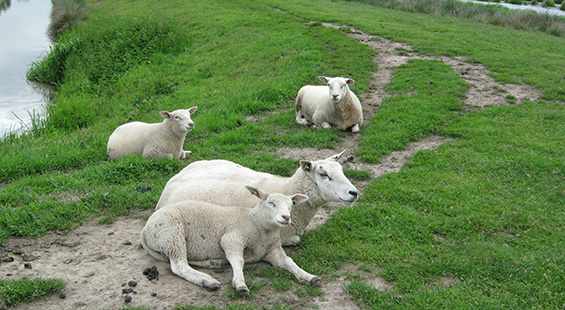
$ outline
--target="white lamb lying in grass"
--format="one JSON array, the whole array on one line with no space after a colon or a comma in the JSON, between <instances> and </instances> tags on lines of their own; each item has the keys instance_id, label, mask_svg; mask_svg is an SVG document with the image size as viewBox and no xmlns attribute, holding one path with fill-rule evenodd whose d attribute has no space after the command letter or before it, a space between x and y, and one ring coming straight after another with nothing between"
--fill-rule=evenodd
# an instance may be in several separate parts
<instances>
[{"instance_id":1,"label":"white lamb lying in grass","mask_svg":"<svg viewBox=\"0 0 565 310\"><path fill-rule=\"evenodd\" d=\"M162 193L156 208L160 208L173 203L185 200L198 200L225 206L237 206L254 207L256 202L240 184L248 184L252 186L259 187L268 192L278 192L287 195L295 193L305 193L310 198L307 203L293 208L292 213L293 220L291 225L281 230L281 238L285 246L298 244L306 228L319 209L327 202L335 202L352 203L357 199L358 190L344 175L342 167L337 161L345 151L325 159L314 161L303 160L294 175L288 178L252 170L232 162L224 160L208 160L193 162L168 181Z\"/></svg>"},{"instance_id":2,"label":"white lamb lying in grass","mask_svg":"<svg viewBox=\"0 0 565 310\"><path fill-rule=\"evenodd\" d=\"M163 122L150 124L142 122L133 122L124 124L118 127L110 136L108 142L107 151L111 160L116 160L128 155L139 155L148 158L160 158L183 159L192 152L183 150L183 144L187 133L194 129L194 123L190 117L197 109L197 107L192 107L187 110L183 109L176 110L172 112L162 111L159 114L164 118Z\"/></svg>"},{"instance_id":3,"label":"white lamb lying in grass","mask_svg":"<svg viewBox=\"0 0 565 310\"><path fill-rule=\"evenodd\" d=\"M157 259L170 262L172 272L190 282L213 291L220 287L220 283L207 274L194 270L189 264L202 267L217 267L230 264L233 270L233 286L240 294L249 295L249 290L245 283L243 272L244 263L254 263L262 260L291 272L300 282L318 285L319 278L306 272L296 265L292 259L286 255L282 247L279 234L280 228L288 226L291 222L291 208L308 200L307 196L299 194L288 196L277 193L267 195L256 188L247 185L247 190L260 199L254 208L237 207L229 208L198 201L185 201L170 205L156 211L148 220L141 234L142 245L149 254Z\"/></svg>"},{"instance_id":4,"label":"white lamb lying in grass","mask_svg":"<svg viewBox=\"0 0 565 310\"><path fill-rule=\"evenodd\" d=\"M327 84L327 86L319 86L307 85L302 87L299 91L296 100L296 122L306 126L312 125L315 127L329 128L333 126L343 131L350 129L353 132L358 132L363 122L363 116L361 103L357 97L349 88L348 84L354 83L354 79L339 77L329 77L319 76L318 78Z\"/></svg>"}]
</instances>

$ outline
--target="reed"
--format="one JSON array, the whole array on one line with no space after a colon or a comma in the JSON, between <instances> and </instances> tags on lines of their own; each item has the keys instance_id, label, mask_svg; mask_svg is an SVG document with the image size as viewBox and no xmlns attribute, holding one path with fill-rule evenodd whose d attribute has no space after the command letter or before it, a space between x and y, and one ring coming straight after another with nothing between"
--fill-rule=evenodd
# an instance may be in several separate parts
<instances>
[{"instance_id":1,"label":"reed","mask_svg":"<svg viewBox=\"0 0 565 310\"><path fill-rule=\"evenodd\" d=\"M84 0L54 0L51 13L51 21L49 25L47 34L52 42L57 42L63 32L71 28L84 19L86 12Z\"/></svg>"}]
</instances>

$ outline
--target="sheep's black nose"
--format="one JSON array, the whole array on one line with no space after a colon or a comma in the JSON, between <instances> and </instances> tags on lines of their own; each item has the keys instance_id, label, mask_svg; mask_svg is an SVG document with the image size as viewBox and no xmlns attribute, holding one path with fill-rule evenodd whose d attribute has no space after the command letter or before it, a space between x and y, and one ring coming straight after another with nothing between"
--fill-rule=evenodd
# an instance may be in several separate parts
<instances>
[{"instance_id":1,"label":"sheep's black nose","mask_svg":"<svg viewBox=\"0 0 565 310\"><path fill-rule=\"evenodd\" d=\"M351 190L350 189L349 194L351 194L351 195L356 197L358 195L358 191L356 190Z\"/></svg>"},{"instance_id":2,"label":"sheep's black nose","mask_svg":"<svg viewBox=\"0 0 565 310\"><path fill-rule=\"evenodd\" d=\"M282 215L282 218L288 221L289 219L290 221L290 216L286 215Z\"/></svg>"}]
</instances>

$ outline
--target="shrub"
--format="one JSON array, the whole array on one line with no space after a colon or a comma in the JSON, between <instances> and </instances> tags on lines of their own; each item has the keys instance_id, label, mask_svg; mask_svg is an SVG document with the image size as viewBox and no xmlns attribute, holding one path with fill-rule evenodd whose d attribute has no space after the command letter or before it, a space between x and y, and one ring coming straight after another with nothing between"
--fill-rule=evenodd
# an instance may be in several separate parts
<instances>
[{"instance_id":1,"label":"shrub","mask_svg":"<svg viewBox=\"0 0 565 310\"><path fill-rule=\"evenodd\" d=\"M521 0L507 0L506 2L512 4L514 4L521 5L525 3Z\"/></svg>"},{"instance_id":2,"label":"shrub","mask_svg":"<svg viewBox=\"0 0 565 310\"><path fill-rule=\"evenodd\" d=\"M545 0L542 2L542 6L545 7L556 7L555 2L552 0Z\"/></svg>"}]
</instances>

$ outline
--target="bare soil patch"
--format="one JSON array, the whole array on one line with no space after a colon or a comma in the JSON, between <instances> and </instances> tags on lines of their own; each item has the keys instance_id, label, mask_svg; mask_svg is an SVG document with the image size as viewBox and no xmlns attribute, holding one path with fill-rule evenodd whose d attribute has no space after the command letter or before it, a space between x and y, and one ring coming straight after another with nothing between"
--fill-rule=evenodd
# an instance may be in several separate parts
<instances>
[{"instance_id":1,"label":"bare soil patch","mask_svg":"<svg viewBox=\"0 0 565 310\"><path fill-rule=\"evenodd\" d=\"M385 281L375 273L360 272L354 264L337 272L340 277L334 281L322 280L323 297L312 298L298 296L291 292L276 292L268 286L253 294L251 299L233 299L227 294L231 288L231 269L217 271L203 270L218 279L223 287L217 292L209 292L178 277L171 272L168 263L158 261L149 256L140 246L139 235L151 210L142 213L136 218L123 218L110 225L102 226L94 222L87 223L76 229L65 233L50 233L37 239L25 238L12 238L0 245L0 276L4 279L25 277L60 278L66 282L65 297L53 296L37 302L21 305L16 309L116 309L128 307L145 307L151 309L173 309L177 304L222 306L228 303L267 306L280 303L297 309L360 309L344 288L348 281L346 275L351 273L360 274L366 282L381 291L394 291L394 284ZM430 57L415 54L409 45L371 36L349 26L349 35L377 51L374 60L378 67L370 84L371 92L361 98L367 124L378 111L378 107L388 95L384 88L392 80L394 68L413 59L438 59L443 61L471 85L465 104L477 108L495 104L508 104L506 97L510 93L520 103L527 99L539 100L540 92L530 87L519 85L501 85L494 81L484 66L466 62L462 58ZM374 179L386 174L399 171L413 154L421 150L435 148L449 140L443 137L433 136L408 145L408 149L392 153L375 166L358 162L346 152L344 164L346 168L370 171ZM334 154L335 150L305 148L301 149L279 149L278 155L298 159L315 159L324 158ZM322 224L343 205L329 203L327 208L321 209L307 229L312 229ZM353 150L357 147L360 134L348 134L338 149ZM149 280L143 273L145 269L155 265L159 273L159 279ZM444 285L448 286L457 285L456 280L445 278ZM327 27L341 28L346 26L331 24L323 24ZM129 286L129 281L134 281L136 286ZM126 296L131 296L131 301L126 303ZM361 190L365 184L356 184Z\"/></svg>"}]
</instances>

